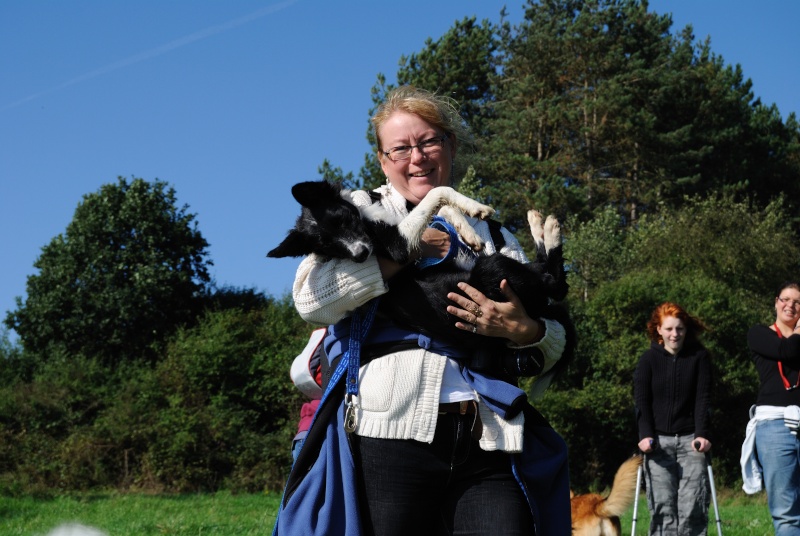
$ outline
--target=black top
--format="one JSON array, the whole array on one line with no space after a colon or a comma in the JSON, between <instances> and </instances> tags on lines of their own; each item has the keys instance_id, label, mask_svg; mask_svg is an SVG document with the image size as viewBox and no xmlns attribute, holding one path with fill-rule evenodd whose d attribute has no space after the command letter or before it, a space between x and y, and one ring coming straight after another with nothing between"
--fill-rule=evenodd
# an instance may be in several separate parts
<instances>
[{"instance_id":1,"label":"black top","mask_svg":"<svg viewBox=\"0 0 800 536\"><path fill-rule=\"evenodd\" d=\"M634 375L634 395L637 408L636 414L639 432L639 440L660 435L684 435L694 433L695 437L702 437L710 440L710 422L711 376L710 358L707 351L702 345L685 346L675 357L659 344L653 342L650 347L641 357Z\"/></svg>"},{"instance_id":2,"label":"black top","mask_svg":"<svg viewBox=\"0 0 800 536\"><path fill-rule=\"evenodd\" d=\"M757 325L749 329L747 337L748 345L753 354L753 359L760 378L760 385L756 404L778 406L800 405L800 387L787 390L784 385L781 376L778 363L782 363L784 375L791 386L797 385L800 378L800 335L792 335L788 337L779 337L778 333L766 326Z\"/></svg>"}]
</instances>

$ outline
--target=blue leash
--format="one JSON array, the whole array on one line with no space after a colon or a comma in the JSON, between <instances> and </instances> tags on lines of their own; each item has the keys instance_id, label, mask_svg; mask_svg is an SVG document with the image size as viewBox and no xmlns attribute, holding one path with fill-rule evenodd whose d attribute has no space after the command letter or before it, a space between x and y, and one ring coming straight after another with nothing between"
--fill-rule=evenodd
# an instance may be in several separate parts
<instances>
[{"instance_id":1,"label":"blue leash","mask_svg":"<svg viewBox=\"0 0 800 536\"><path fill-rule=\"evenodd\" d=\"M375 318L379 299L375 298L371 302L364 318L362 319L361 310L357 309L352 313L351 320L350 337L348 349L343 357L347 362L346 393L345 397L346 407L344 426L346 432L351 433L355 431L356 425L355 408L353 398L358 392L358 379L359 375L361 346Z\"/></svg>"}]
</instances>

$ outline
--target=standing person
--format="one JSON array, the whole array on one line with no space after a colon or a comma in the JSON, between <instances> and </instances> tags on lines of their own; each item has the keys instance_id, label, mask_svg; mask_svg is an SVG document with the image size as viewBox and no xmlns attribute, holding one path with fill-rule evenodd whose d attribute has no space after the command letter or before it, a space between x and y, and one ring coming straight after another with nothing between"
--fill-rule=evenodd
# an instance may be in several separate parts
<instances>
[{"instance_id":1,"label":"standing person","mask_svg":"<svg viewBox=\"0 0 800 536\"><path fill-rule=\"evenodd\" d=\"M755 409L751 411L752 421L747 428L755 431L755 456L761 468L776 536L800 535L800 444L797 437L798 421L800 417L800 338L800 282L791 281L782 285L776 294L774 304L776 315L775 320L771 326L756 325L750 328L747 335L748 345L752 352L760 383Z\"/></svg>"},{"instance_id":2,"label":"standing person","mask_svg":"<svg viewBox=\"0 0 800 536\"><path fill-rule=\"evenodd\" d=\"M675 303L665 302L655 308L647 325L647 332L652 345L640 358L634 377L634 388L639 441L638 448L646 455L645 474L649 509L651 516L650 534L705 535L707 531L710 496L706 454L711 448L709 415L711 396L710 358L707 351L697 339L698 334L706 329L703 323Z\"/></svg>"},{"instance_id":3,"label":"standing person","mask_svg":"<svg viewBox=\"0 0 800 536\"><path fill-rule=\"evenodd\" d=\"M387 318L377 316L363 344L354 430L350 437L358 485L360 517L364 532L375 536L472 534L494 535L570 534L569 495L565 443L559 438L534 452L537 443L527 435L535 427L542 427L543 418L527 403L522 411L501 412L487 400L498 392L481 392L466 379L468 348L455 349L405 331ZM355 191L350 200L359 207L379 201L387 212L404 217L435 187L451 185L457 150L468 145L471 135L449 99L405 85L390 92L372 119L380 162L387 183L371 192ZM322 258L312 254L300 262L293 288L294 304L304 320L319 325L331 325L324 346L332 363L346 344L351 312L387 292L394 276L404 269L416 269L373 254L363 262ZM456 326L465 331L506 340L509 354L515 352L521 361L540 361L538 372L547 373L561 357L566 343L564 326L554 320L529 317L505 279L499 285L508 302L495 302L470 285L460 284L465 295L450 293L448 313L457 317ZM486 253L500 253L522 262L529 262L517 240L505 228L494 234L486 221L469 219L477 234L486 241ZM449 234L429 228L423 233L421 258L444 258L450 249ZM544 479L535 484L524 476L534 474Z\"/></svg>"}]
</instances>

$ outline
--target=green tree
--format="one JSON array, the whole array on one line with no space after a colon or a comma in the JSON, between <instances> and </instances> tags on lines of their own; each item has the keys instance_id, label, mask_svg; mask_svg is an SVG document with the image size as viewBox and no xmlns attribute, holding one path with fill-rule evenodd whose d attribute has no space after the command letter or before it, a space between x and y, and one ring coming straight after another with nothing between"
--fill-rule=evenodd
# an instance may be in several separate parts
<instances>
[{"instance_id":1,"label":"green tree","mask_svg":"<svg viewBox=\"0 0 800 536\"><path fill-rule=\"evenodd\" d=\"M0 366L0 383L5 384L10 383L14 378L24 373L20 367L22 350L18 343L12 342L10 337L8 328L4 326L0 326L0 362L3 366Z\"/></svg>"},{"instance_id":2,"label":"green tree","mask_svg":"<svg viewBox=\"0 0 800 536\"><path fill-rule=\"evenodd\" d=\"M626 201L631 195L631 185L647 172L645 164L648 160L641 147L642 133L651 130L657 111L648 109L647 103L660 84L663 66L668 63L672 42L669 35L670 18L647 13L646 6L634 1L598 1L546 0L527 3L525 20L505 37L503 45L506 59L495 90L494 114L481 147L485 152L477 173L486 181L495 204L503 206L508 214L506 220L513 227L523 227L525 213L530 205L558 215L580 214L585 218L595 208Z\"/></svg>"},{"instance_id":3,"label":"green tree","mask_svg":"<svg viewBox=\"0 0 800 536\"><path fill-rule=\"evenodd\" d=\"M291 438L295 435L302 395L291 383L288 372L293 359L303 347L312 328L299 318L288 296L279 300L238 290L226 292L244 304L232 307L229 295L208 309L193 327L180 327L154 365L139 361L106 364L97 359L73 355L59 355L40 365L30 379L15 377L0 385L0 492L17 493L47 492L51 490L134 489L153 491L214 491L222 488L252 492L281 489L291 462Z\"/></svg>"},{"instance_id":4,"label":"green tree","mask_svg":"<svg viewBox=\"0 0 800 536\"><path fill-rule=\"evenodd\" d=\"M738 453L750 403L754 403L757 379L747 348L746 331L752 324L770 322L772 293L782 280L798 273L800 253L785 203L779 198L760 211L754 203L738 202L731 195L706 198L686 198L680 208L664 207L660 212L641 218L636 226L623 226L623 218L613 210L604 211L594 220L574 224L565 243L565 258L570 268L570 309L578 334L578 350L567 372L544 397L539 406L558 431L564 434L571 449L571 475L582 486L609 482L622 459L633 451L636 443L631 385L633 372L641 353L648 347L644 326L654 306L666 300L675 301L700 318L712 329L702 339L713 355L715 390L713 419L716 431L714 441L721 482L733 483L738 477Z\"/></svg>"},{"instance_id":5,"label":"green tree","mask_svg":"<svg viewBox=\"0 0 800 536\"><path fill-rule=\"evenodd\" d=\"M327 158L325 159L320 167L318 167L318 172L323 180L333 183L339 183L346 189L357 189L359 186L358 182L356 181L352 172L344 173L340 167L333 167Z\"/></svg>"},{"instance_id":6,"label":"green tree","mask_svg":"<svg viewBox=\"0 0 800 536\"><path fill-rule=\"evenodd\" d=\"M206 241L197 229L195 216L176 204L175 190L159 179L151 183L136 178L130 182L120 177L117 183L102 186L98 192L84 196L64 234L57 235L45 248L34 264L39 273L27 277L27 299L17 298L17 309L8 313L4 323L17 332L25 350L43 355L53 348L61 348L68 354L81 354L113 362L125 358L154 357L153 346L162 343L177 327L194 319L198 312L198 297L209 279Z\"/></svg>"},{"instance_id":7,"label":"green tree","mask_svg":"<svg viewBox=\"0 0 800 536\"><path fill-rule=\"evenodd\" d=\"M106 444L114 444L117 466L127 451L132 474L128 476L137 484L174 491L216 490L223 487L254 492L280 489L291 461L291 439L295 432L302 397L290 380L288 372L293 359L305 344L312 329L296 314L290 299L269 299L260 307L245 310L236 308L207 312L196 326L179 330L148 381L133 384L99 416L97 428Z\"/></svg>"},{"instance_id":8,"label":"green tree","mask_svg":"<svg viewBox=\"0 0 800 536\"><path fill-rule=\"evenodd\" d=\"M679 205L685 195L704 194L709 191L739 194L741 199L758 192L762 204L781 192L777 176L785 181L789 200L795 198L797 180L786 180L800 173L797 163L800 132L793 114L784 124L776 110L762 106L740 66L729 66L711 50L710 39L696 44L690 25L673 36L671 17L649 11L647 3L636 0L532 0L527 3L524 21L503 35L498 54L502 58L491 94L480 113L482 139L477 140L481 153L475 165L478 178L486 188L486 196L511 229L524 228L525 214L530 205L563 218L575 213L583 220L591 218L595 209L612 205L633 224L642 213L656 211L661 204Z\"/></svg>"},{"instance_id":9,"label":"green tree","mask_svg":"<svg viewBox=\"0 0 800 536\"><path fill-rule=\"evenodd\" d=\"M462 115L477 136L477 154L458 153L456 177L461 178L470 166L476 171L469 188L495 207L498 216L512 232L525 228L525 213L532 206L563 219L574 213L582 221L593 217L595 209L611 206L625 216L625 224L635 223L642 214L657 211L660 205L679 206L684 196L712 192L736 194L741 200L755 194L762 205L783 191L791 201L800 194L800 126L792 113L784 123L775 107L762 106L739 65L731 66L712 50L710 39L697 43L690 25L672 34L672 17L650 11L648 3L640 0L527 0L524 21L512 27L501 12L499 24L467 18L458 21L438 39L428 38L420 51L401 57L394 84L381 72L371 91L373 105L369 115L395 85L412 84L453 97L461 106ZM384 181L376 156L367 153L357 181L361 188L374 188ZM326 162L320 173L340 179L346 175ZM368 127L367 140L374 146L374 135ZM792 217L800 215L793 205Z\"/></svg>"}]
</instances>

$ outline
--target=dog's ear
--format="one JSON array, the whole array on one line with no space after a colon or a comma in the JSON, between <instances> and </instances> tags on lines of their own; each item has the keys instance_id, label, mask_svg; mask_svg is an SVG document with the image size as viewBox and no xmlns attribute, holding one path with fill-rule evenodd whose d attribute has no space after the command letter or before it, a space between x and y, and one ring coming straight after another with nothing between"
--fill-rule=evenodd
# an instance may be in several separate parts
<instances>
[{"instance_id":1,"label":"dog's ear","mask_svg":"<svg viewBox=\"0 0 800 536\"><path fill-rule=\"evenodd\" d=\"M311 245L308 241L305 235L294 229L288 233L286 238L275 248L267 253L267 257L275 258L296 257L308 255L312 252Z\"/></svg>"},{"instance_id":2,"label":"dog's ear","mask_svg":"<svg viewBox=\"0 0 800 536\"><path fill-rule=\"evenodd\" d=\"M340 199L341 185L322 180L323 181L311 181L295 184L292 188L292 194L301 206L310 207L318 206L324 203L326 204L333 200Z\"/></svg>"}]
</instances>

